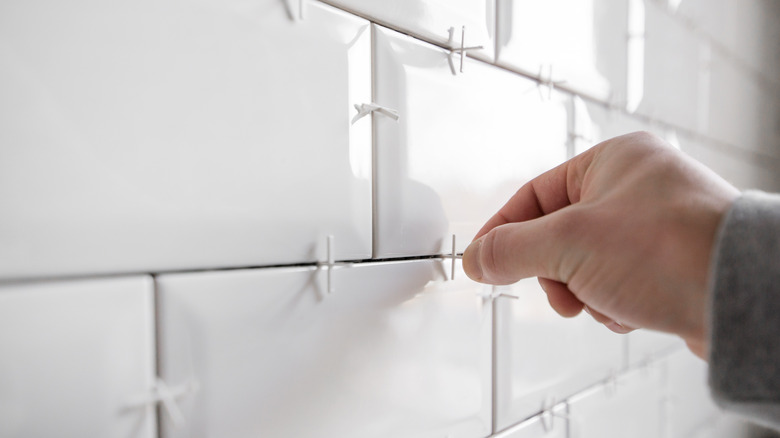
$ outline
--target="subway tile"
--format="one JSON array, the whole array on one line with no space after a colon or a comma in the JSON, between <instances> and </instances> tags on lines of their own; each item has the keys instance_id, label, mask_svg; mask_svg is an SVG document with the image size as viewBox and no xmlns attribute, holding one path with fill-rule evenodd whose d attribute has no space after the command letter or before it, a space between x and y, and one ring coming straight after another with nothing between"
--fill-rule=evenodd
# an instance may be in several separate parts
<instances>
[{"instance_id":1,"label":"subway tile","mask_svg":"<svg viewBox=\"0 0 780 438\"><path fill-rule=\"evenodd\" d=\"M680 137L681 148L685 153L706 166L740 190L755 189L774 191L780 184L780 179L777 174L775 165L779 160L764 156L752 154L750 151L746 151L736 148L694 139L684 136Z\"/></svg>"},{"instance_id":2,"label":"subway tile","mask_svg":"<svg viewBox=\"0 0 780 438\"><path fill-rule=\"evenodd\" d=\"M712 52L711 57L711 66L707 84L709 93L706 118L702 122L702 131L711 137L736 146L740 148L777 156L777 146L780 142L780 125L777 121L780 117L780 104L778 98L780 91L769 89L758 82L746 71L736 66L733 61L718 52Z\"/></svg>"},{"instance_id":3,"label":"subway tile","mask_svg":"<svg viewBox=\"0 0 780 438\"><path fill-rule=\"evenodd\" d=\"M762 79L776 88L780 85L776 73L780 57L777 53L778 38L780 33L775 24L780 9L775 2L759 0L745 0L737 2L726 0L687 0L681 2L676 10L672 11L678 18L687 22L700 33L702 39L711 39L720 49L717 50L730 57L734 62L756 74L760 75Z\"/></svg>"},{"instance_id":4,"label":"subway tile","mask_svg":"<svg viewBox=\"0 0 780 438\"><path fill-rule=\"evenodd\" d=\"M681 349L686 348L684 342L678 337L674 335L643 329L639 329L627 335L627 349L628 365L632 367L654 361L660 357L677 349Z\"/></svg>"},{"instance_id":5,"label":"subway tile","mask_svg":"<svg viewBox=\"0 0 780 438\"><path fill-rule=\"evenodd\" d=\"M390 2L379 0L324 0L328 3L334 4L365 16L376 22L386 26L440 45L450 45L460 48L465 26L465 35L464 46L469 47L482 46L482 49L469 51L469 55L491 62L494 58L495 10L495 0L453 0L445 2L434 0L398 0ZM451 27L453 31L452 41L449 37Z\"/></svg>"},{"instance_id":6,"label":"subway tile","mask_svg":"<svg viewBox=\"0 0 780 438\"><path fill-rule=\"evenodd\" d=\"M370 23L331 7L307 0L305 20L290 20L284 2L273 0L184 3L146 0L107 5L81 0L67 5L49 1L8 3L3 9L0 51L0 144L0 206L0 277L20 278L88 273L155 272L171 270L307 262L325 258L325 236L336 236L336 259L367 259L371 253L371 123L369 117L350 124L355 104L371 101Z\"/></svg>"},{"instance_id":7,"label":"subway tile","mask_svg":"<svg viewBox=\"0 0 780 438\"><path fill-rule=\"evenodd\" d=\"M575 154L580 154L591 147L604 141L621 135L644 130L653 130L650 126L634 117L626 114L618 109L608 107L602 104L584 100L575 96L573 100L573 127L574 149Z\"/></svg>"},{"instance_id":8,"label":"subway tile","mask_svg":"<svg viewBox=\"0 0 780 438\"><path fill-rule=\"evenodd\" d=\"M149 396L154 384L155 362L152 281L147 276L110 279L0 285L0 437L37 437L41 436L151 438L156 436L156 421L154 407L142 401Z\"/></svg>"},{"instance_id":9,"label":"subway tile","mask_svg":"<svg viewBox=\"0 0 780 438\"><path fill-rule=\"evenodd\" d=\"M640 12L635 13L635 20L641 20L644 15L644 28L633 37L645 56L631 57L631 63L637 63L628 67L634 71L642 71L641 78L628 80L637 80L636 86L641 86L641 95L630 98L629 109L661 121L692 130L697 129L700 93L699 82L700 71L707 66L702 63L703 49L701 43L692 32L668 14L658 2L645 0L643 4L638 1L632 2Z\"/></svg>"},{"instance_id":10,"label":"subway tile","mask_svg":"<svg viewBox=\"0 0 780 438\"><path fill-rule=\"evenodd\" d=\"M569 403L570 429L573 436L584 438L623 437L642 438L657 438L665 435L663 385L665 377L663 366L655 366L622 375L612 382L574 397Z\"/></svg>"},{"instance_id":11,"label":"subway tile","mask_svg":"<svg viewBox=\"0 0 780 438\"><path fill-rule=\"evenodd\" d=\"M503 292L520 297L518 299L498 298L495 302L496 340L496 404L497 426L499 430L541 411L552 403L561 401L619 372L623 367L623 338L597 323L588 315L584 313L573 319L563 318L550 308L545 294L539 286L536 279L526 279L512 286L500 287Z\"/></svg>"},{"instance_id":12,"label":"subway tile","mask_svg":"<svg viewBox=\"0 0 780 438\"><path fill-rule=\"evenodd\" d=\"M332 293L326 293L326 272L311 268L285 268L165 275L158 277L160 303L161 375L174 385L194 381L201 390L180 402L185 424L178 429L164 417L165 437L194 436L356 436L427 436L482 437L491 434L491 351L492 313L490 304L479 295L485 287L468 280L457 263L455 281L450 281L449 261L427 260L406 262L389 262L337 268L332 271Z\"/></svg>"},{"instance_id":13,"label":"subway tile","mask_svg":"<svg viewBox=\"0 0 780 438\"><path fill-rule=\"evenodd\" d=\"M378 26L375 30L375 94L378 104L397 110L401 116L398 121L378 114L375 119L376 179L375 258L434 254L451 251L451 235L457 235L457 252L462 252L481 227L525 182L565 160L567 148L567 95L540 88L534 82L490 65L466 58L462 74L452 75L446 51Z\"/></svg>"},{"instance_id":14,"label":"subway tile","mask_svg":"<svg viewBox=\"0 0 780 438\"><path fill-rule=\"evenodd\" d=\"M564 86L606 102L624 102L626 98L628 23L628 0L558 0L550 1L510 0L498 0L498 64L531 75L540 75L548 79L561 82Z\"/></svg>"}]
</instances>

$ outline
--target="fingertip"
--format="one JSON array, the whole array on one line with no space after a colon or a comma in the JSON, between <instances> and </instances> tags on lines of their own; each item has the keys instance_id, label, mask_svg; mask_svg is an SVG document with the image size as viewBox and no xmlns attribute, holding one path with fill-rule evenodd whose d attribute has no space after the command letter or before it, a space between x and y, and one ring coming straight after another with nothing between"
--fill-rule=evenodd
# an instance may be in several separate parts
<instances>
[{"instance_id":1,"label":"fingertip","mask_svg":"<svg viewBox=\"0 0 780 438\"><path fill-rule=\"evenodd\" d=\"M462 264L464 271L468 277L477 282L482 282L483 278L483 272L480 263L480 252L483 239L480 238L473 241L466 249L463 254L462 260Z\"/></svg>"}]
</instances>

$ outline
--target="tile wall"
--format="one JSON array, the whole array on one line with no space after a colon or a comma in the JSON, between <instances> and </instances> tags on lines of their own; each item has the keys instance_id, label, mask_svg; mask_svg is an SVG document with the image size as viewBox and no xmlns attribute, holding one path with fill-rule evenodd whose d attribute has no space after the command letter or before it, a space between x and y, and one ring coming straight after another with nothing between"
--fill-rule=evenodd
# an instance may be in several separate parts
<instances>
[{"instance_id":1,"label":"tile wall","mask_svg":"<svg viewBox=\"0 0 780 438\"><path fill-rule=\"evenodd\" d=\"M9 0L0 5L0 387L0 436L203 437L308 436L499 437L648 437L733 436L740 423L719 413L707 394L705 367L673 336L641 332L619 337L583 315L567 321L552 312L534 278L498 289L470 282L451 253L462 252L478 229L524 182L604 139L641 129L659 134L742 189L780 190L780 49L780 6L763 0L451 0L354 0L98 1Z\"/></svg>"}]
</instances>

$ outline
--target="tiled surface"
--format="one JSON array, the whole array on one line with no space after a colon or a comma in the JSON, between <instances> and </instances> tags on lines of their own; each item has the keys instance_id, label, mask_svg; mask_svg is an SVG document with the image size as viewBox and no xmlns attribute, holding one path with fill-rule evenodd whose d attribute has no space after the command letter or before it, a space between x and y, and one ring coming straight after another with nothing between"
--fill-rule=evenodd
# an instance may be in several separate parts
<instances>
[{"instance_id":1,"label":"tiled surface","mask_svg":"<svg viewBox=\"0 0 780 438\"><path fill-rule=\"evenodd\" d=\"M136 438L151 438L156 436L156 422L152 405L136 404L148 396L154 381L154 336L152 282L147 276L102 280L91 280L21 285L0 285L0 437L82 436Z\"/></svg>"},{"instance_id":2,"label":"tiled surface","mask_svg":"<svg viewBox=\"0 0 780 438\"><path fill-rule=\"evenodd\" d=\"M573 319L563 319L549 307L546 296L535 279L526 279L510 287L501 287L502 291L519 297L519 299L499 298L495 301L496 337L496 401L497 429L502 429L536 413L552 403L563 400L588 387L622 370L624 349L622 337L613 333L584 313Z\"/></svg>"},{"instance_id":3,"label":"tiled surface","mask_svg":"<svg viewBox=\"0 0 780 438\"><path fill-rule=\"evenodd\" d=\"M180 403L187 425L177 429L165 420L165 437L192 436L428 436L483 437L491 433L491 347L492 313L490 303L477 295L484 287L468 281L458 266L455 281L444 281L449 273L439 260L353 266L333 270L334 293L323 294L325 273L312 268L258 270L159 276L162 378L174 385L193 380L201 391Z\"/></svg>"},{"instance_id":4,"label":"tiled surface","mask_svg":"<svg viewBox=\"0 0 780 438\"><path fill-rule=\"evenodd\" d=\"M654 131L739 187L777 190L780 88L777 14L771 2L612 0L499 1L373 0L284 1L183 3L139 1L125 4L30 2L12 0L0 7L0 278L0 429L1 436L155 436L158 413L163 436L487 436L493 431L504 437L672 437L739 436L738 423L726 423L707 398L706 368L673 338L642 331L621 338L585 317L565 321L551 311L533 279L503 290L520 295L520 300L478 298L488 290L466 281L460 268L449 282L449 260L381 261L334 269L332 294L326 294L327 274L307 262L325 259L325 236L335 234L336 260L428 255L450 251L450 234L456 234L460 253L479 227L524 181L607 138L641 129ZM63 276L202 269L206 272L160 275L161 373L174 395L154 410L164 392L152 393L154 330L151 284L147 277L68 281ZM352 122L355 104L373 101L400 111L398 123L379 114ZM444 49L450 27L457 47L465 25L465 46L484 44L461 63ZM8 278L49 276L46 283L8 283ZM208 269L266 265L275 267L214 272ZM556 92L523 76L556 82Z\"/></svg>"},{"instance_id":5,"label":"tiled surface","mask_svg":"<svg viewBox=\"0 0 780 438\"><path fill-rule=\"evenodd\" d=\"M771 155L780 142L780 125L777 121L780 110L780 91L771 92L751 79L750 73L738 67L720 52L714 51L711 56L711 66L708 80L709 90L708 112L703 129L709 135L725 142Z\"/></svg>"},{"instance_id":6,"label":"tiled surface","mask_svg":"<svg viewBox=\"0 0 780 438\"><path fill-rule=\"evenodd\" d=\"M327 6L307 0L306 21L291 21L281 1L192 3L141 1L107 7L83 1L66 5L51 1L8 3L0 16L0 143L4 144L0 157L0 277L26 277L246 266L324 260L326 235L335 234L337 259L362 259L371 255L371 137L370 118L350 125L355 103L371 101L370 23Z\"/></svg>"},{"instance_id":7,"label":"tiled surface","mask_svg":"<svg viewBox=\"0 0 780 438\"><path fill-rule=\"evenodd\" d=\"M463 74L452 76L445 51L381 27L375 27L375 98L377 103L397 110L401 116L398 121L379 115L375 118L376 158L376 217L375 256L379 258L451 252L451 234L457 236L458 252L462 252L487 219L495 213L523 183L566 159L567 123L566 96L538 88L534 82L477 61L466 60Z\"/></svg>"},{"instance_id":8,"label":"tiled surface","mask_svg":"<svg viewBox=\"0 0 780 438\"><path fill-rule=\"evenodd\" d=\"M647 124L630 116L610 108L602 104L584 100L575 96L572 103L574 152L578 154L603 141L622 135L643 130L651 130Z\"/></svg>"},{"instance_id":9,"label":"tiled surface","mask_svg":"<svg viewBox=\"0 0 780 438\"><path fill-rule=\"evenodd\" d=\"M326 2L342 7L368 17L372 20L442 46L451 46L452 41L459 49L465 26L465 47L482 46L482 49L468 52L470 56L490 61L494 58L495 10L495 0L451 0L446 2L435 0L398 0L390 2L382 0L326 0ZM454 39L450 40L449 28L454 29Z\"/></svg>"},{"instance_id":10,"label":"tiled surface","mask_svg":"<svg viewBox=\"0 0 780 438\"><path fill-rule=\"evenodd\" d=\"M665 12L660 2L646 1L644 9L644 54L643 63L644 77L643 97L636 111L652 118L690 129L695 129L698 121L699 75L702 44L678 21Z\"/></svg>"},{"instance_id":11,"label":"tiled surface","mask_svg":"<svg viewBox=\"0 0 780 438\"><path fill-rule=\"evenodd\" d=\"M780 44L780 30L776 25L777 14L780 10L776 2L757 0L732 1L726 0L686 0L681 2L675 12L690 24L704 38L710 39L719 46L720 51L732 58L732 62L752 71L776 87L780 85L780 81L774 73L780 64L780 55L777 49Z\"/></svg>"},{"instance_id":12,"label":"tiled surface","mask_svg":"<svg viewBox=\"0 0 780 438\"><path fill-rule=\"evenodd\" d=\"M614 382L594 389L574 398L569 403L570 426L574 436L582 438L622 437L643 438L657 438L663 436L663 391L664 373L662 368L656 367L632 372L622 376Z\"/></svg>"},{"instance_id":13,"label":"tiled surface","mask_svg":"<svg viewBox=\"0 0 780 438\"><path fill-rule=\"evenodd\" d=\"M780 185L780 178L777 173L773 160L734 148L717 148L709 147L700 141L684 136L680 136L681 150L711 169L730 183L741 190L754 189L760 189L768 191L772 191Z\"/></svg>"},{"instance_id":14,"label":"tiled surface","mask_svg":"<svg viewBox=\"0 0 780 438\"><path fill-rule=\"evenodd\" d=\"M627 53L627 0L562 0L542 1L520 0L498 0L498 63L511 69L561 82L564 86L605 101L618 102L625 101Z\"/></svg>"},{"instance_id":15,"label":"tiled surface","mask_svg":"<svg viewBox=\"0 0 780 438\"><path fill-rule=\"evenodd\" d=\"M642 329L632 332L627 335L627 350L626 354L629 367L640 366L647 363L659 360L659 358L675 350L680 350L686 348L684 342L678 337L674 335Z\"/></svg>"}]
</instances>

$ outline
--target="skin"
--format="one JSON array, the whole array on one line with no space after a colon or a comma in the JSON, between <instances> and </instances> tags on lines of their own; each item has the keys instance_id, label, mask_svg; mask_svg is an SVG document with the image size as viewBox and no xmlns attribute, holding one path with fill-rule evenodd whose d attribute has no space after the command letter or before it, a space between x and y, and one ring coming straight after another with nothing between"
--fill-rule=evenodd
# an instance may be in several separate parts
<instances>
[{"instance_id":1,"label":"skin","mask_svg":"<svg viewBox=\"0 0 780 438\"><path fill-rule=\"evenodd\" d=\"M738 190L711 171L652 134L639 132L608 140L525 184L483 227L463 255L463 269L472 280L490 284L511 284L523 278L537 276L554 310L564 317L572 317L584 310L615 333L627 333L639 327L678 334L698 357L706 358L708 349L708 286L709 266L715 239L721 220L739 194Z\"/></svg>"}]
</instances>

